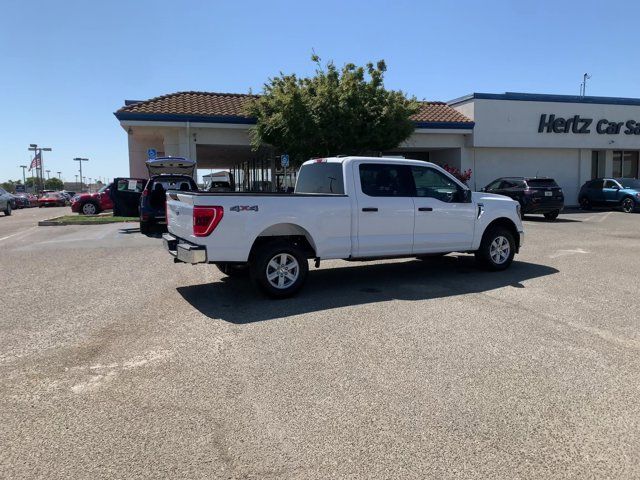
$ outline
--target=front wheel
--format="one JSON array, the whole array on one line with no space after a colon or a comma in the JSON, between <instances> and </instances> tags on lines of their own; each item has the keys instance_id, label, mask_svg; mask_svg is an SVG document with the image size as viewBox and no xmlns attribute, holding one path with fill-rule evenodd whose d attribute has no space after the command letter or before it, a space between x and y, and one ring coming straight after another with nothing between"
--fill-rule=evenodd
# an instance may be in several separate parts
<instances>
[{"instance_id":1,"label":"front wheel","mask_svg":"<svg viewBox=\"0 0 640 480\"><path fill-rule=\"evenodd\" d=\"M303 285L308 274L308 260L302 251L294 245L286 242L274 242L265 245L259 249L251 263L250 269L252 280L257 284L259 288L269 296L275 298L288 298L298 292Z\"/></svg>"},{"instance_id":2,"label":"front wheel","mask_svg":"<svg viewBox=\"0 0 640 480\"><path fill-rule=\"evenodd\" d=\"M590 201L587 197L582 197L579 202L582 209L585 210L590 210L592 209L592 205Z\"/></svg>"},{"instance_id":3,"label":"front wheel","mask_svg":"<svg viewBox=\"0 0 640 480\"><path fill-rule=\"evenodd\" d=\"M96 205L94 203L88 202L82 206L81 211L84 215L94 215L98 213L98 209Z\"/></svg>"},{"instance_id":4,"label":"front wheel","mask_svg":"<svg viewBox=\"0 0 640 480\"><path fill-rule=\"evenodd\" d=\"M557 210L555 211L544 213L544 218L549 221L553 221L556 220L560 212L558 211L560 210Z\"/></svg>"},{"instance_id":5,"label":"front wheel","mask_svg":"<svg viewBox=\"0 0 640 480\"><path fill-rule=\"evenodd\" d=\"M621 204L622 210L626 213L631 213L635 210L636 206L635 202L632 198L628 197L624 199L623 199Z\"/></svg>"},{"instance_id":6,"label":"front wheel","mask_svg":"<svg viewBox=\"0 0 640 480\"><path fill-rule=\"evenodd\" d=\"M476 260L489 270L497 271L507 269L513 261L516 246L513 235L508 229L501 227L494 227L484 233L480 247L475 254Z\"/></svg>"}]
</instances>

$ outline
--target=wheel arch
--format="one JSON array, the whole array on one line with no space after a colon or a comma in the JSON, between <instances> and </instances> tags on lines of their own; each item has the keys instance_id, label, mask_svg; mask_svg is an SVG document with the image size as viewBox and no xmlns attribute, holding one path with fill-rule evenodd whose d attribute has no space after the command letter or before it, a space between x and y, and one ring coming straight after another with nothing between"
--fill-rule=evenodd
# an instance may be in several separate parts
<instances>
[{"instance_id":1,"label":"wheel arch","mask_svg":"<svg viewBox=\"0 0 640 480\"><path fill-rule=\"evenodd\" d=\"M517 227L513 221L507 217L500 217L491 221L485 228L482 234L482 238L484 238L484 235L493 228L497 227L501 227L505 228L510 231L514 237L516 244L516 254L519 250L520 242L520 234Z\"/></svg>"},{"instance_id":2,"label":"wheel arch","mask_svg":"<svg viewBox=\"0 0 640 480\"><path fill-rule=\"evenodd\" d=\"M308 258L315 258L317 255L317 250L315 242L312 236L307 229L297 224L284 222L272 225L264 229L255 238L250 249L249 260L253 257L258 248L263 245L275 241L285 241L293 243L300 247L304 251Z\"/></svg>"}]
</instances>

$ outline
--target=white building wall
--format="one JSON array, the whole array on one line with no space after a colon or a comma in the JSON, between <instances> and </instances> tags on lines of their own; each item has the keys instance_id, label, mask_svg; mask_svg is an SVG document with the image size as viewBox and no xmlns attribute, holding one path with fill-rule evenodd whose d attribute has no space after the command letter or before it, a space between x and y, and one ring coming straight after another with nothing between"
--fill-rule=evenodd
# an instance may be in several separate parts
<instances>
[{"instance_id":1,"label":"white building wall","mask_svg":"<svg viewBox=\"0 0 640 480\"><path fill-rule=\"evenodd\" d=\"M584 178L590 174L591 162L585 165L584 154L578 149L538 149L516 148L475 148L475 162L473 182L469 185L477 190L499 177L512 176L545 176L554 178L563 189L565 196L565 205L578 205L578 193ZM588 167L587 173L582 173L581 164L583 169Z\"/></svg>"}]
</instances>

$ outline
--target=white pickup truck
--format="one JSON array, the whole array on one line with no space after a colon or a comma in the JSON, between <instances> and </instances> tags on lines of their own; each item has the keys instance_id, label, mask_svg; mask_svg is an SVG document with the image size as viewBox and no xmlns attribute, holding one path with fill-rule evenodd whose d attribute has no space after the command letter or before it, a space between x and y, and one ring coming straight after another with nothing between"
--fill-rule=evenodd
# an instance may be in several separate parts
<instances>
[{"instance_id":1,"label":"white pickup truck","mask_svg":"<svg viewBox=\"0 0 640 480\"><path fill-rule=\"evenodd\" d=\"M474 253L479 261L490 270L503 270L509 266L522 244L524 235L518 203L505 196L470 191L468 187L437 165L422 161L388 158L339 157L310 160L301 166L294 194L247 193L167 192L168 233L163 236L164 247L173 255L176 262L216 264L222 272L232 275L248 272L256 284L271 297L286 297L298 292L308 275L308 259L315 259L316 266L325 259L366 260L370 259L435 256L453 252Z\"/></svg>"}]
</instances>

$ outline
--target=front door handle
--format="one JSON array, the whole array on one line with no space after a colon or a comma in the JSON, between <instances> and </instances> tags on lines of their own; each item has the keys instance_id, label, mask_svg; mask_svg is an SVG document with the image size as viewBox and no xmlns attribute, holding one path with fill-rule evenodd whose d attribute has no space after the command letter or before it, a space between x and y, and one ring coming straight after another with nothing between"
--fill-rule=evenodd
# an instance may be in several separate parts
<instances>
[{"instance_id":1,"label":"front door handle","mask_svg":"<svg viewBox=\"0 0 640 480\"><path fill-rule=\"evenodd\" d=\"M433 211L433 208L431 207L420 207L419 206L418 211L424 212L428 212Z\"/></svg>"},{"instance_id":2,"label":"front door handle","mask_svg":"<svg viewBox=\"0 0 640 480\"><path fill-rule=\"evenodd\" d=\"M361 211L366 212L378 212L378 208L376 207L366 207L361 209L363 210Z\"/></svg>"}]
</instances>

